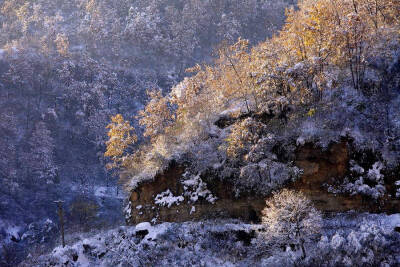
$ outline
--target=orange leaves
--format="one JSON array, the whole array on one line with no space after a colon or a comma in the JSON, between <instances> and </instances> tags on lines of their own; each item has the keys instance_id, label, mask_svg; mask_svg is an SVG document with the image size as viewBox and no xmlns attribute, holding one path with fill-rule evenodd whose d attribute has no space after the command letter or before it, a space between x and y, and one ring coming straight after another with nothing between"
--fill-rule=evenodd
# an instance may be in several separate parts
<instances>
[{"instance_id":1,"label":"orange leaves","mask_svg":"<svg viewBox=\"0 0 400 267\"><path fill-rule=\"evenodd\" d=\"M133 144L137 141L137 137L134 131L134 127L131 126L129 122L124 120L123 116L121 114L117 114L111 118L112 122L107 126L109 139L106 143L107 147L106 151L104 155L110 158L114 163L107 165L109 169L117 167L122 163L123 163L127 148Z\"/></svg>"},{"instance_id":2,"label":"orange leaves","mask_svg":"<svg viewBox=\"0 0 400 267\"><path fill-rule=\"evenodd\" d=\"M226 140L227 144L226 151L229 157L237 157L247 150L251 145L255 145L262 136L262 134L266 129L265 125L259 122L258 122L251 118L246 119L235 123L233 126L230 134Z\"/></svg>"},{"instance_id":3,"label":"orange leaves","mask_svg":"<svg viewBox=\"0 0 400 267\"><path fill-rule=\"evenodd\" d=\"M367 66L366 58L377 55L373 48L383 40L383 35L389 29L395 31L400 28L398 19L400 2L389 0L304 0L299 2L299 10L292 9L287 11L288 18L285 26L279 37L279 41L286 49L286 54L281 56L286 59L289 66L295 62L304 61L316 57L319 63L319 71L314 73L317 77L322 75L327 66L330 70L345 72L346 68L350 74L353 86L357 89L362 89L365 70ZM377 53L385 53L383 50ZM321 80L326 80L323 76Z\"/></svg>"},{"instance_id":4,"label":"orange leaves","mask_svg":"<svg viewBox=\"0 0 400 267\"><path fill-rule=\"evenodd\" d=\"M208 138L216 118L224 112L232 112L263 113L273 117L286 118L290 106L306 104L321 98L323 90L333 89L338 85L347 86L353 83L355 89L361 89L369 58L390 56L393 47L389 47L400 34L400 2L396 0L299 0L298 9L287 10L287 21L281 33L249 50L249 41L240 39L232 45L222 44L217 50L217 56L212 65L197 65L186 71L194 74L174 87L169 96L163 96L161 91L154 90L148 91L150 100L144 110L139 113L139 124L145 127L144 136L149 137L150 143L125 159L125 162L131 161L132 165L139 166L139 161L144 158L149 169L154 170L156 165L173 155L176 149L183 151L192 144ZM238 156L259 139L261 126L249 120L234 124L227 140L227 153L231 156ZM114 117L110 128L107 156L121 158L128 145L137 140L124 134L133 130L119 117ZM124 125L127 130L122 132L117 130Z\"/></svg>"},{"instance_id":5,"label":"orange leaves","mask_svg":"<svg viewBox=\"0 0 400 267\"><path fill-rule=\"evenodd\" d=\"M68 54L69 46L69 41L67 35L63 34L57 34L55 41L56 47L59 54L65 56Z\"/></svg>"},{"instance_id":6,"label":"orange leaves","mask_svg":"<svg viewBox=\"0 0 400 267\"><path fill-rule=\"evenodd\" d=\"M163 97L160 90L148 90L147 93L150 99L144 110L139 112L139 124L146 127L145 129L144 136L149 137L153 139L158 135L163 133L168 126L176 119L169 105L169 101L167 97Z\"/></svg>"}]
</instances>

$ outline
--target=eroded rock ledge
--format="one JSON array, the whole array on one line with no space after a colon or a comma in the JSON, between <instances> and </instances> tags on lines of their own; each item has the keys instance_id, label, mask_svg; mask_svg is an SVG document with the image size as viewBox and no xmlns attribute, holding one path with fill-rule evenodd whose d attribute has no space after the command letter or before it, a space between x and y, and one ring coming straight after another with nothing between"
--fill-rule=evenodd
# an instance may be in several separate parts
<instances>
[{"instance_id":1,"label":"eroded rock ledge","mask_svg":"<svg viewBox=\"0 0 400 267\"><path fill-rule=\"evenodd\" d=\"M184 191L182 180L185 168L173 162L164 173L156 176L153 181L141 183L130 195L130 213L127 219L127 224L135 224L146 221L159 222L177 222L218 218L239 218L245 221L256 222L260 220L261 212L265 205L265 197L252 194L242 194L237 199L232 184L228 181L223 181L215 179L207 183L207 187L217 199L213 204L204 199L200 199L194 203L190 203L187 199L169 207L155 204L155 197L159 194L168 190L175 196L183 195ZM379 201L360 195L353 195L328 192L326 185L343 180L349 171L350 154L348 142L344 142L332 144L325 152L311 144L307 144L297 149L295 165L303 170L302 176L288 187L303 191L314 203L316 207L324 212L342 212L352 210L361 211L394 213L400 211L400 201L389 194Z\"/></svg>"}]
</instances>

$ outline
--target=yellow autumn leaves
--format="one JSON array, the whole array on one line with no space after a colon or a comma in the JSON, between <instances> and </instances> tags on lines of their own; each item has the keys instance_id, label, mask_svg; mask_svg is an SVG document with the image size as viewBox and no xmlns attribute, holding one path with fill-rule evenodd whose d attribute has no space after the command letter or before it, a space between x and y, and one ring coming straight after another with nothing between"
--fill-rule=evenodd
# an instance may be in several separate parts
<instances>
[{"instance_id":1,"label":"yellow autumn leaves","mask_svg":"<svg viewBox=\"0 0 400 267\"><path fill-rule=\"evenodd\" d=\"M227 110L233 110L249 114L266 113L273 116L280 116L270 111L273 104L283 110L285 106L309 104L320 99L324 90L333 90L338 86L351 86L360 91L379 90L381 84L364 83L367 69L375 57L379 55L381 62L391 62L393 44L398 44L400 33L400 0L300 0L297 9L287 9L287 22L279 33L270 39L250 49L248 41L240 39L233 45L221 45L217 50L217 57L212 65L198 65L188 71L194 73L172 89L169 95L163 96L159 90L148 91L150 100L144 110L139 113L139 124L145 127L144 136L149 138L150 144L142 146L140 158L146 154L158 159L172 153L168 149L175 149L183 142L192 143L203 138L204 129L210 126L221 113ZM105 156L110 157L115 163L121 162L128 147L136 141L133 127L120 116L116 115L109 126L109 139ZM236 156L245 145L256 143L259 125L253 126L247 121L238 121L232 128L228 140L227 155ZM379 70L371 69L377 76L382 75ZM307 116L313 116L316 110L310 110Z\"/></svg>"},{"instance_id":2,"label":"yellow autumn leaves","mask_svg":"<svg viewBox=\"0 0 400 267\"><path fill-rule=\"evenodd\" d=\"M111 118L112 122L107 126L109 139L106 143L107 147L105 154L105 156L110 158L113 162L109 164L108 163L107 168L112 168L119 167L122 162L123 164L124 157L126 153L126 149L137 141L137 137L135 133L134 127L131 126L129 122L124 120L123 116L121 114L117 114Z\"/></svg>"}]
</instances>

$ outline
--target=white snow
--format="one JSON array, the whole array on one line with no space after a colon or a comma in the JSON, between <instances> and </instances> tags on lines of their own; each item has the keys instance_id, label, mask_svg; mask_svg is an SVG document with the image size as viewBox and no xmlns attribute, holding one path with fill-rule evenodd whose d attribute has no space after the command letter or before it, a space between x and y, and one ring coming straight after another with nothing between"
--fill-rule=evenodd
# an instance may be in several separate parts
<instances>
[{"instance_id":1,"label":"white snow","mask_svg":"<svg viewBox=\"0 0 400 267\"><path fill-rule=\"evenodd\" d=\"M195 212L196 210L195 206L192 206L190 213L191 214Z\"/></svg>"},{"instance_id":2,"label":"white snow","mask_svg":"<svg viewBox=\"0 0 400 267\"><path fill-rule=\"evenodd\" d=\"M305 144L305 140L304 137L298 137L296 141L296 145L299 146L303 146Z\"/></svg>"},{"instance_id":3,"label":"white snow","mask_svg":"<svg viewBox=\"0 0 400 267\"><path fill-rule=\"evenodd\" d=\"M146 237L147 240L155 240L169 228L170 224L168 223L162 223L164 224L160 224L153 227L148 230L149 232L149 233Z\"/></svg>"},{"instance_id":4,"label":"white snow","mask_svg":"<svg viewBox=\"0 0 400 267\"><path fill-rule=\"evenodd\" d=\"M54 108L48 108L47 111L47 113L53 117L53 119L57 119L58 117L56 112Z\"/></svg>"},{"instance_id":5,"label":"white snow","mask_svg":"<svg viewBox=\"0 0 400 267\"><path fill-rule=\"evenodd\" d=\"M345 241L345 240L342 236L337 233L332 237L331 243L331 247L335 249L336 249L340 248Z\"/></svg>"},{"instance_id":6,"label":"white snow","mask_svg":"<svg viewBox=\"0 0 400 267\"><path fill-rule=\"evenodd\" d=\"M188 81L186 77L184 80L184 81L181 82L176 85L176 86L172 88L171 95L172 95L178 98L178 99L182 97L184 94L186 90L187 85L186 85Z\"/></svg>"},{"instance_id":7,"label":"white snow","mask_svg":"<svg viewBox=\"0 0 400 267\"><path fill-rule=\"evenodd\" d=\"M395 185L398 187L396 193L396 197L400 198L400 180L399 180L395 182Z\"/></svg>"},{"instance_id":8,"label":"white snow","mask_svg":"<svg viewBox=\"0 0 400 267\"><path fill-rule=\"evenodd\" d=\"M79 110L74 114L78 117L84 117L85 115L85 113L83 111Z\"/></svg>"},{"instance_id":9,"label":"white snow","mask_svg":"<svg viewBox=\"0 0 400 267\"><path fill-rule=\"evenodd\" d=\"M384 165L380 162L375 162L372 167L373 168L368 171L368 178L373 181L379 182L382 181L383 177L384 177L382 173L381 175L381 170L383 169Z\"/></svg>"},{"instance_id":10,"label":"white snow","mask_svg":"<svg viewBox=\"0 0 400 267\"><path fill-rule=\"evenodd\" d=\"M384 215L380 217L381 221L380 220L380 225L387 229L388 230L392 230L396 227L400 227L400 213L396 213L398 214L386 215Z\"/></svg>"},{"instance_id":11,"label":"white snow","mask_svg":"<svg viewBox=\"0 0 400 267\"><path fill-rule=\"evenodd\" d=\"M143 222L138 224L137 224L135 228L138 231L148 230L149 231L152 227L150 223L148 222Z\"/></svg>"},{"instance_id":12,"label":"white snow","mask_svg":"<svg viewBox=\"0 0 400 267\"><path fill-rule=\"evenodd\" d=\"M149 233L145 236L145 240L150 241L152 241L157 240L158 236L166 231L170 225L169 223L165 223L153 226L148 222L144 222L140 223L135 226L135 232L147 230L148 232ZM155 219L154 217L153 221Z\"/></svg>"},{"instance_id":13,"label":"white snow","mask_svg":"<svg viewBox=\"0 0 400 267\"><path fill-rule=\"evenodd\" d=\"M233 114L237 114L241 112L242 108L242 104L240 103L233 103L231 106L220 113L220 116L231 116Z\"/></svg>"},{"instance_id":14,"label":"white snow","mask_svg":"<svg viewBox=\"0 0 400 267\"><path fill-rule=\"evenodd\" d=\"M198 201L200 197L206 200L211 203L215 203L217 199L217 197L213 196L210 190L207 189L207 184L203 182L200 176L200 174L194 175L189 174L191 173L186 172L183 176L187 179L181 182L184 186L184 191L185 191L184 195L188 197L191 202L194 203Z\"/></svg>"},{"instance_id":15,"label":"white snow","mask_svg":"<svg viewBox=\"0 0 400 267\"><path fill-rule=\"evenodd\" d=\"M107 195L107 188L105 187L97 187L95 190L95 196L102 197L108 196Z\"/></svg>"},{"instance_id":16,"label":"white snow","mask_svg":"<svg viewBox=\"0 0 400 267\"><path fill-rule=\"evenodd\" d=\"M117 195L116 193L118 190L116 186L109 187L103 186L95 186L93 190L94 190L94 194L96 197L105 198L112 198L123 199L124 197L124 195L121 191L121 193Z\"/></svg>"},{"instance_id":17,"label":"white snow","mask_svg":"<svg viewBox=\"0 0 400 267\"><path fill-rule=\"evenodd\" d=\"M8 236L9 237L7 241L10 241L12 237L13 238L16 240L20 240L20 236L19 234L21 230L21 227L15 225L11 225L6 229L5 229Z\"/></svg>"},{"instance_id":18,"label":"white snow","mask_svg":"<svg viewBox=\"0 0 400 267\"><path fill-rule=\"evenodd\" d=\"M174 204L178 205L185 200L183 196L174 196L170 190L168 188L168 190L163 192L159 194L155 197L155 203L158 205L162 206L166 206L169 208Z\"/></svg>"},{"instance_id":19,"label":"white snow","mask_svg":"<svg viewBox=\"0 0 400 267\"><path fill-rule=\"evenodd\" d=\"M128 204L125 206L123 211L125 216L125 219L129 220L131 218L132 210L131 201L128 201Z\"/></svg>"},{"instance_id":20,"label":"white snow","mask_svg":"<svg viewBox=\"0 0 400 267\"><path fill-rule=\"evenodd\" d=\"M362 174L366 171L353 160L350 161L351 166L350 170L353 172L354 172L361 175Z\"/></svg>"}]
</instances>

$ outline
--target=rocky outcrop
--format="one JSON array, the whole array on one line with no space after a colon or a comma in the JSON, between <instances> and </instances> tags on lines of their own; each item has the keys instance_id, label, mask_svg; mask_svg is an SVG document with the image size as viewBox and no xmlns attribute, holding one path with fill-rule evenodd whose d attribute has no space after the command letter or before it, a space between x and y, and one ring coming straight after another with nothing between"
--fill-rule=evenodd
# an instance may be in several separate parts
<instances>
[{"instance_id":1,"label":"rocky outcrop","mask_svg":"<svg viewBox=\"0 0 400 267\"><path fill-rule=\"evenodd\" d=\"M174 163L163 173L156 176L152 182L145 182L137 187L130 195L131 211L131 215L127 222L133 224L146 221L161 222L179 222L193 220L220 218L240 218L246 221L258 221L260 213L264 206L264 199L256 196L247 195L236 198L234 194L233 186L227 182L217 180L208 184L208 188L214 196L218 198L213 204L204 199L200 199L195 203L190 203L186 201L167 207L156 205L154 201L157 194L170 190L175 196L184 194L184 188L181 181L185 168Z\"/></svg>"},{"instance_id":2,"label":"rocky outcrop","mask_svg":"<svg viewBox=\"0 0 400 267\"><path fill-rule=\"evenodd\" d=\"M388 197L378 202L370 198L365 197L361 195L354 195L329 193L326 188L326 184L333 184L342 181L349 171L350 152L348 142L343 142L331 145L327 151L322 151L308 144L298 149L296 156L296 165L303 170L303 174L300 179L295 182L292 187L305 193L313 202L317 208L325 212L342 212L351 210L375 212L385 212L392 213L400 211L400 201L396 199L392 199Z\"/></svg>"},{"instance_id":3,"label":"rocky outcrop","mask_svg":"<svg viewBox=\"0 0 400 267\"><path fill-rule=\"evenodd\" d=\"M184 195L184 187L181 181L185 170L183 166L173 163L164 173L156 176L153 181L140 184L130 195L131 214L127 221L129 225L147 221L159 222L170 221L176 222L217 218L238 218L248 221L259 222L262 209L265 207L265 197L249 194L236 197L233 189L233 185L226 181L214 179L206 185L211 193L218 198L213 204L201 198L196 203L191 203L186 200L176 203L169 207L155 205L155 197L159 194L168 190L175 196ZM332 144L325 152L309 143L297 149L295 164L303 170L303 174L296 182L292 183L290 187L304 192L314 203L317 208L325 212L342 212L352 210L378 212L400 212L400 200L392 199L387 197L379 202L359 195L351 196L350 195L329 193L326 189L326 185L343 179L349 171L350 152L347 142Z\"/></svg>"}]
</instances>

